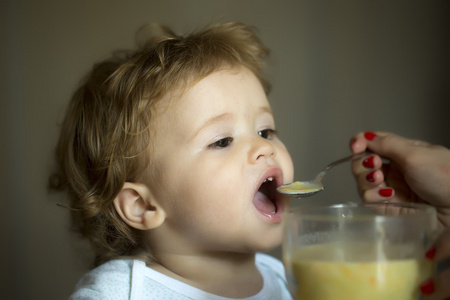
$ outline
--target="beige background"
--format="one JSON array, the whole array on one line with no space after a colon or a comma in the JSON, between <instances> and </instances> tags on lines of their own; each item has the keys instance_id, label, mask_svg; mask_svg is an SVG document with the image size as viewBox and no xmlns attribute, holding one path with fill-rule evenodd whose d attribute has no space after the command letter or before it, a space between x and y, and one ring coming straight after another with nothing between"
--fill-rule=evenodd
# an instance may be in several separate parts
<instances>
[{"instance_id":1,"label":"beige background","mask_svg":"<svg viewBox=\"0 0 450 300\"><path fill-rule=\"evenodd\" d=\"M0 226L1 230L0 299L65 299L79 278L86 270L86 256L79 251L81 244L68 233L67 211L56 206L60 196L47 194L45 186L52 163L52 153L63 112L70 96L80 79L95 62L105 57L113 50L132 47L135 30L149 20L162 22L182 33L211 22L226 21L241 21L259 28L263 40L272 50L272 65L270 73L274 88L270 97L276 114L278 128L294 159L297 179L309 178L328 162L348 153L348 140L354 133L364 130L385 130L449 146L449 55L450 1L290 1L250 0L82 1L26 1L4 0L0 2L1 43L0 172ZM326 180L327 189L313 201L348 201L356 198L355 188L347 165L332 172Z\"/></svg>"}]
</instances>

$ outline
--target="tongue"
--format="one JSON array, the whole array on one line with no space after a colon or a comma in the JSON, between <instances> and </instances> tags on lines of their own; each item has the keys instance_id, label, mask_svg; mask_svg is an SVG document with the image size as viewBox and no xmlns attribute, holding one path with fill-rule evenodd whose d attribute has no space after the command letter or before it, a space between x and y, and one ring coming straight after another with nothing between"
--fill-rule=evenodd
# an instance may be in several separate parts
<instances>
[{"instance_id":1,"label":"tongue","mask_svg":"<svg viewBox=\"0 0 450 300\"><path fill-rule=\"evenodd\" d=\"M254 199L254 204L257 209L263 212L270 213L272 213L276 211L276 207L272 201L263 193L259 191L258 191Z\"/></svg>"}]
</instances>

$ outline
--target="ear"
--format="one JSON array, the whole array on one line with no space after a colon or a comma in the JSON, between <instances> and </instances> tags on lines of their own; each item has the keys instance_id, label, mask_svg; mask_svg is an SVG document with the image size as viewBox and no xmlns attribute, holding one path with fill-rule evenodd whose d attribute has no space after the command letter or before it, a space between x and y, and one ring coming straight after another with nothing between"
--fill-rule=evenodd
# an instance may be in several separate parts
<instances>
[{"instance_id":1,"label":"ear","mask_svg":"<svg viewBox=\"0 0 450 300\"><path fill-rule=\"evenodd\" d=\"M162 208L153 198L149 189L144 184L132 183L126 182L114 201L114 205L117 212L123 220L125 222L130 226L137 229L144 230L152 229L160 226L164 221L166 216L165 212Z\"/></svg>"}]
</instances>

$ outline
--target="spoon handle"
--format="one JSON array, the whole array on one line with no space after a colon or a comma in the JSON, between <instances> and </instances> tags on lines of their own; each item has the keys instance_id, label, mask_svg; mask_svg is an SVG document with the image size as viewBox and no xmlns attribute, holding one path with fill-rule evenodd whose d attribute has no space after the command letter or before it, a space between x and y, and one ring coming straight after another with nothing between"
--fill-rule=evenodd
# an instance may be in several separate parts
<instances>
[{"instance_id":1,"label":"spoon handle","mask_svg":"<svg viewBox=\"0 0 450 300\"><path fill-rule=\"evenodd\" d=\"M357 153L340 159L333 162L326 166L316 177L314 181L316 182L320 182L323 180L322 179L329 170L334 167L345 162L362 158L371 154L371 152L365 151L363 152Z\"/></svg>"}]
</instances>

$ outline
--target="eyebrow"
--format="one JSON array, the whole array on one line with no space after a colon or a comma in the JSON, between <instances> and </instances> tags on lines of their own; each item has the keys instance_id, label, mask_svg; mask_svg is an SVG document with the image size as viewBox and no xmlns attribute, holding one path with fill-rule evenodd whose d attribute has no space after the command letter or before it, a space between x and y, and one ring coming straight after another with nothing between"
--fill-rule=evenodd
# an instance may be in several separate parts
<instances>
[{"instance_id":1,"label":"eyebrow","mask_svg":"<svg viewBox=\"0 0 450 300\"><path fill-rule=\"evenodd\" d=\"M209 126L214 123L222 121L227 121L233 119L233 118L232 114L228 113L225 113L212 117L203 123L196 131L189 140L192 140L205 128ZM273 115L273 113L272 109L268 106L262 106L257 109L258 113L258 114L269 113L269 114Z\"/></svg>"},{"instance_id":2,"label":"eyebrow","mask_svg":"<svg viewBox=\"0 0 450 300\"><path fill-rule=\"evenodd\" d=\"M258 109L260 113L268 113L272 115L273 115L273 113L272 109L268 106L265 106L261 107Z\"/></svg>"},{"instance_id":3,"label":"eyebrow","mask_svg":"<svg viewBox=\"0 0 450 300\"><path fill-rule=\"evenodd\" d=\"M231 114L229 113L225 113L215 116L212 117L202 124L191 137L190 140L192 140L205 128L209 126L214 123L221 121L231 120L233 118Z\"/></svg>"}]
</instances>

